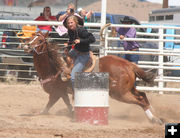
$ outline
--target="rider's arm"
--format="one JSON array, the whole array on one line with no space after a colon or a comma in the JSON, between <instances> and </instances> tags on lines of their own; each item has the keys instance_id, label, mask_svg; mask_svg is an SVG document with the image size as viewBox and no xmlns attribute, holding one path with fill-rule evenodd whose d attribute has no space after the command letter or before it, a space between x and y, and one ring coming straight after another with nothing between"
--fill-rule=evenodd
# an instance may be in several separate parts
<instances>
[{"instance_id":1,"label":"rider's arm","mask_svg":"<svg viewBox=\"0 0 180 138\"><path fill-rule=\"evenodd\" d=\"M82 34L80 35L84 37L80 37L80 43L89 44L95 42L95 38L92 33L90 33L85 29L83 28L79 30L79 34Z\"/></svg>"}]
</instances>

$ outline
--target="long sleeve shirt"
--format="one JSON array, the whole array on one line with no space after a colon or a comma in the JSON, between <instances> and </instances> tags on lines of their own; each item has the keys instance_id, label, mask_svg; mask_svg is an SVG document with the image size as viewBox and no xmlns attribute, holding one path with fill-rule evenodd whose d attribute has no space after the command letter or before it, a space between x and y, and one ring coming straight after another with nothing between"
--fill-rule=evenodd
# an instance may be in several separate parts
<instances>
[{"instance_id":1,"label":"long sleeve shirt","mask_svg":"<svg viewBox=\"0 0 180 138\"><path fill-rule=\"evenodd\" d=\"M119 35L122 35L127 38L136 38L136 29L134 28L119 28L117 31ZM139 46L138 42L134 41L123 41L123 44L124 50L130 50L139 48Z\"/></svg>"},{"instance_id":2,"label":"long sleeve shirt","mask_svg":"<svg viewBox=\"0 0 180 138\"><path fill-rule=\"evenodd\" d=\"M89 33L86 29L82 27L78 27L75 31L69 30L68 29L69 39L69 43L73 43L74 40L78 38L80 39L80 43L79 43L75 45L75 49L79 51L80 52L88 52L90 49L90 43L96 42L95 41L95 37L91 34L93 33Z\"/></svg>"}]
</instances>

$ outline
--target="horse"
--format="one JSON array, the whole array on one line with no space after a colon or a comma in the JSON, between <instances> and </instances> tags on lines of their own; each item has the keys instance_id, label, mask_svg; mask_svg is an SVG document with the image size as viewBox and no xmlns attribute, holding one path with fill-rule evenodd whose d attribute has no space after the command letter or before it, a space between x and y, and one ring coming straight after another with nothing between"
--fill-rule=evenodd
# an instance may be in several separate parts
<instances>
[{"instance_id":1,"label":"horse","mask_svg":"<svg viewBox=\"0 0 180 138\"><path fill-rule=\"evenodd\" d=\"M63 65L62 64L61 58L59 58L58 53L53 46L54 45L49 45L49 44L46 39L47 35L48 37L48 32L45 36L43 33L40 32L36 34L35 37L31 37L30 39L27 39L25 43L27 44L27 40L28 41L28 45L32 48L32 51L30 50L25 51L25 52L30 53L32 52L33 53L33 58L34 66L36 70L39 77L40 82L45 92L47 92L49 95L49 100L46 106L42 112L41 114L48 114L48 112L53 105L61 98L62 98L67 107L69 111L70 112L71 112L73 108L70 102L70 100L67 92L66 91L67 86L68 88L69 83L64 81L59 77L58 77L62 70ZM27 45L25 45L24 49L27 49L25 48Z\"/></svg>"},{"instance_id":2,"label":"horse","mask_svg":"<svg viewBox=\"0 0 180 138\"><path fill-rule=\"evenodd\" d=\"M109 93L110 97L119 101L131 104L136 104L140 106L144 110L147 117L150 121L155 123L162 124L163 120L154 115L151 111L152 109L149 101L145 93L137 90L135 86L136 76L146 82L151 83L154 81L155 75L150 72L146 72L135 64L115 55L108 55L103 57L99 58L99 72L105 72L109 73ZM44 34L38 31L35 36L26 41L24 48L27 51L33 53L34 63L35 68L40 78L41 83L44 89L49 95L49 100L43 112L43 113L47 113L53 105L57 102L60 97L62 97L70 112L72 109L72 105L71 105L68 97L67 88L71 86L70 80L66 82L62 81L61 77L57 77L63 72L63 65L62 54L58 54L57 49L53 44L48 42L47 38L47 34Z\"/></svg>"}]
</instances>

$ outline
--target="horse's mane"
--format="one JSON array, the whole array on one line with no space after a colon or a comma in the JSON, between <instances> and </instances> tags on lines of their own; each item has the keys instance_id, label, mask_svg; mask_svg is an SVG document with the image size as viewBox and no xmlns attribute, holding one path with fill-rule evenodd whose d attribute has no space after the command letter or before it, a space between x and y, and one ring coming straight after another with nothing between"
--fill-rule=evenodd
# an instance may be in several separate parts
<instances>
[{"instance_id":1,"label":"horse's mane","mask_svg":"<svg viewBox=\"0 0 180 138\"><path fill-rule=\"evenodd\" d=\"M47 47L49 59L51 65L57 73L60 69L61 71L62 64L63 64L61 60L60 56L63 56L59 54L61 53L58 53L58 45L53 43L48 42L47 44L48 46Z\"/></svg>"}]
</instances>

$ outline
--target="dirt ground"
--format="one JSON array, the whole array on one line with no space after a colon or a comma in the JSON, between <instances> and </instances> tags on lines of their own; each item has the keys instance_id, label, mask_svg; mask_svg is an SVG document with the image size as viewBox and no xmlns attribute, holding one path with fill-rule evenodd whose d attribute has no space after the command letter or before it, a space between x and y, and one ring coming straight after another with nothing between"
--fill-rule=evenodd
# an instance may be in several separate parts
<instances>
[{"instance_id":1,"label":"dirt ground","mask_svg":"<svg viewBox=\"0 0 180 138\"><path fill-rule=\"evenodd\" d=\"M164 138L164 125L160 125L152 124L148 121L145 115L143 110L139 107L135 105L131 105L119 102L114 100L110 98L109 101L110 105L109 110L109 124L106 126L89 125L89 124L73 122L68 114L67 109L61 98L50 111L50 115L38 115L42 110L45 106L48 100L48 95L42 89L39 83L26 85L26 84L10 84L1 83L0 86L0 138L66 138L131 138L135 137L140 138ZM148 97L151 103L157 114L167 122L180 122L180 94L173 95L167 94L161 95L153 93L147 93Z\"/></svg>"}]
</instances>

